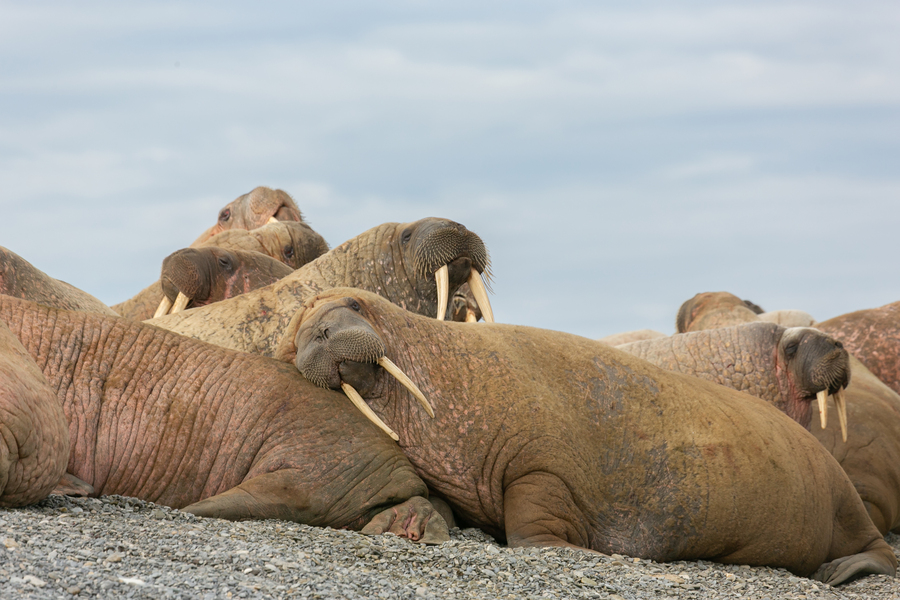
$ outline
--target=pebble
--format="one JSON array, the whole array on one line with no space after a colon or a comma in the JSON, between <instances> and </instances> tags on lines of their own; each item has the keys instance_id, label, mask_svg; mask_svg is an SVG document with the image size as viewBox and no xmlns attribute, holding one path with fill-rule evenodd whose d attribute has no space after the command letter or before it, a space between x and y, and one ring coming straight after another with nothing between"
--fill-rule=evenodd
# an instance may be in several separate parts
<instances>
[{"instance_id":1,"label":"pebble","mask_svg":"<svg viewBox=\"0 0 900 600\"><path fill-rule=\"evenodd\" d=\"M451 540L439 546L421 546L391 535L369 537L352 532L274 521L233 522L202 518L119 495L86 500L52 495L39 504L21 509L0 509L0 597L55 598L76 596L180 599L197 598L399 598L409 600L448 598L573 598L623 600L663 599L790 598L815 600L900 598L900 579L872 575L834 589L779 569L717 564L708 561L661 563L619 555L608 557L572 549L505 548L477 529L451 530ZM900 556L900 536L890 534L886 539Z\"/></svg>"}]
</instances>

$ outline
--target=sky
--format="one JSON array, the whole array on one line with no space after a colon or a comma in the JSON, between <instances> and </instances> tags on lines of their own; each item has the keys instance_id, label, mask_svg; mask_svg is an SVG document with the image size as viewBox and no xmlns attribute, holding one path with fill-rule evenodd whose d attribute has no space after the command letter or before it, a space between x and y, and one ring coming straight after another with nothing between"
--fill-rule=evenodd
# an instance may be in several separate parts
<instances>
[{"instance_id":1,"label":"sky","mask_svg":"<svg viewBox=\"0 0 900 600\"><path fill-rule=\"evenodd\" d=\"M68 282L111 304L127 299L158 278L161 261L213 224L221 207L260 184L290 192L309 222L333 247L378 224L437 216L457 220L482 237L491 253L496 320L598 337L644 327L672 334L679 304L701 291L729 291L769 309L802 308L819 320L900 300L897 259L900 217L900 7L896 1L650 2L419 1L234 3L0 2L0 243L51 276Z\"/></svg>"}]
</instances>

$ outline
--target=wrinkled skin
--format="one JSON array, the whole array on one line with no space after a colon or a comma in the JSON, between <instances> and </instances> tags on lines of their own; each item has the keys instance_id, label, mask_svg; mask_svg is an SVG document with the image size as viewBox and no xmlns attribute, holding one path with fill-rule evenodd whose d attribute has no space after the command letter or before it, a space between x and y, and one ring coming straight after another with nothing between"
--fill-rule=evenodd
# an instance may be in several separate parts
<instances>
[{"instance_id":1,"label":"wrinkled skin","mask_svg":"<svg viewBox=\"0 0 900 600\"><path fill-rule=\"evenodd\" d=\"M471 271L489 274L487 251L479 237L459 224L445 219L427 218L407 224L388 223L374 228L346 242L274 284L216 304L151 320L150 323L181 334L232 349L272 356L288 323L306 298L336 286L351 286L374 292L411 311L434 317L437 311L437 296L434 272L441 264L449 263L450 296L466 281Z\"/></svg>"},{"instance_id":2,"label":"wrinkled skin","mask_svg":"<svg viewBox=\"0 0 900 600\"><path fill-rule=\"evenodd\" d=\"M293 199L285 192L281 190L273 190L263 186L259 186L248 193L238 197L220 210L216 224L202 234L190 246L195 247L203 243L213 236L227 230L236 229L252 230L263 226L273 219L280 221L303 221L302 214Z\"/></svg>"},{"instance_id":3,"label":"wrinkled skin","mask_svg":"<svg viewBox=\"0 0 900 600\"><path fill-rule=\"evenodd\" d=\"M698 377L766 400L804 427L809 429L817 391L826 390L831 394L848 386L851 377L849 355L840 342L817 330L808 328L784 328L773 324L760 322L689 333L617 346L621 350L668 370Z\"/></svg>"},{"instance_id":4,"label":"wrinkled skin","mask_svg":"<svg viewBox=\"0 0 900 600\"><path fill-rule=\"evenodd\" d=\"M445 526L424 498L428 490L396 445L361 416L338 394L310 386L293 368L263 357L233 352L126 319L55 310L14 299L1 298L0 314L37 364L63 405L72 442L67 472L93 487L96 494L122 494L156 502L203 516L236 519L276 518L323 526L359 529L371 521L376 529L393 530L412 539L447 539Z\"/></svg>"},{"instance_id":5,"label":"wrinkled skin","mask_svg":"<svg viewBox=\"0 0 900 600\"><path fill-rule=\"evenodd\" d=\"M852 353L877 377L896 392L900 394L900 301L877 308L859 311L838 316L818 324L817 327L841 340Z\"/></svg>"},{"instance_id":6,"label":"wrinkled skin","mask_svg":"<svg viewBox=\"0 0 900 600\"><path fill-rule=\"evenodd\" d=\"M69 439L67 423L60 402L35 363L6 325L4 321L0 320L0 507L16 507L36 502L49 494L65 472L69 454Z\"/></svg>"},{"instance_id":7,"label":"wrinkled skin","mask_svg":"<svg viewBox=\"0 0 900 600\"><path fill-rule=\"evenodd\" d=\"M519 326L486 324L475 327L432 320L408 313L374 295L353 289L331 290L308 302L293 322L277 357L290 360L332 388L336 380L355 386L376 413L398 432L401 446L430 488L449 501L461 519L517 546L573 546L664 561L706 559L722 562L783 567L799 575L814 575L834 584L865 572L894 573L897 560L868 517L858 495L835 460L808 433L775 408L751 396L692 377L664 371L633 356L577 336ZM419 404L378 366L342 358L381 345L386 355L415 381L434 407L435 420L428 419Z\"/></svg>"},{"instance_id":8,"label":"wrinkled skin","mask_svg":"<svg viewBox=\"0 0 900 600\"><path fill-rule=\"evenodd\" d=\"M833 330L822 329L829 335L842 341L844 348L850 351L851 382L845 393L848 415L848 441L843 441L837 419L830 416L827 427L823 429L818 419L812 419L809 427L811 432L838 461L859 493L873 522L882 534L888 531L900 532L900 434L900 395L886 385L853 356L851 346ZM722 324L729 311L721 309L726 300L723 296L719 303L709 303L710 308L718 313L716 321ZM737 312L730 312L735 324L759 321L761 315L744 320L744 314ZM753 394L772 402L774 395L757 387ZM708 320L701 310L696 313L699 323ZM829 415L835 415L833 400L829 400ZM729 385L726 380L718 382Z\"/></svg>"},{"instance_id":9,"label":"wrinkled skin","mask_svg":"<svg viewBox=\"0 0 900 600\"><path fill-rule=\"evenodd\" d=\"M160 277L160 284L166 297L173 303L180 292L191 299L186 308L193 308L217 302L264 287L291 274L295 271L285 264L270 257L256 252L232 251L214 247L188 248L177 251L164 259Z\"/></svg>"},{"instance_id":10,"label":"wrinkled skin","mask_svg":"<svg viewBox=\"0 0 900 600\"><path fill-rule=\"evenodd\" d=\"M117 315L115 311L93 296L67 283L50 277L16 254L0 246L0 294L15 297L58 308L109 315Z\"/></svg>"},{"instance_id":11,"label":"wrinkled skin","mask_svg":"<svg viewBox=\"0 0 900 600\"><path fill-rule=\"evenodd\" d=\"M297 269L328 251L328 246L322 237L305 223L292 221L287 221L268 224L253 230L233 229L214 235L196 248L217 247L229 250L236 250L262 253L284 263L293 269ZM114 305L113 309L122 316L135 320L144 320L152 318L163 296L159 279L133 297L121 303Z\"/></svg>"},{"instance_id":12,"label":"wrinkled skin","mask_svg":"<svg viewBox=\"0 0 900 600\"><path fill-rule=\"evenodd\" d=\"M632 331L623 332L604 337L597 340L598 342L603 343L609 346L615 347L637 341L657 339L668 337L664 334L655 330L645 329Z\"/></svg>"}]
</instances>

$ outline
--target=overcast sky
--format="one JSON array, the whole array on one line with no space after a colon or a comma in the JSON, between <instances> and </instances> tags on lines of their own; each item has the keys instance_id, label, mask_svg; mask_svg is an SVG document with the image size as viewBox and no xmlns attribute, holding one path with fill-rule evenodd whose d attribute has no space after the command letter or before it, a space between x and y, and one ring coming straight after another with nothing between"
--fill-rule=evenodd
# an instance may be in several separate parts
<instances>
[{"instance_id":1,"label":"overcast sky","mask_svg":"<svg viewBox=\"0 0 900 600\"><path fill-rule=\"evenodd\" d=\"M493 260L495 316L501 321L568 331L594 337L645 327L671 333L679 304L700 291L728 290L770 309L801 308L819 319L900 300L898 257L900 211L900 3L889 2L527 2L489 2L285 2L241 3L0 2L0 243L43 270L112 304L128 298L157 278L162 259L214 223L220 207L259 184L284 189L293 196L313 227L333 246L379 223L437 216L458 220L485 239Z\"/></svg>"}]
</instances>

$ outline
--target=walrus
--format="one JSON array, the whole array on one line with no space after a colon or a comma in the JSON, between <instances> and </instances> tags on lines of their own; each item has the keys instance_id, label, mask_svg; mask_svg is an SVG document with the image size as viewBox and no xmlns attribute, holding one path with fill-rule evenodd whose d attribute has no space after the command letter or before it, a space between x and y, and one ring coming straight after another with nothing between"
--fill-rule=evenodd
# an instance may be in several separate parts
<instances>
[{"instance_id":1,"label":"walrus","mask_svg":"<svg viewBox=\"0 0 900 600\"><path fill-rule=\"evenodd\" d=\"M753 322L745 324L686 333L662 338L635 341L615 347L665 369L701 378L762 398L786 414L806 429L810 428L813 402L817 402L820 422L827 423L827 397L834 396L843 438L847 436L847 410L843 390L851 384L850 355L839 341L816 329L805 327L786 328L767 322Z\"/></svg>"},{"instance_id":2,"label":"walrus","mask_svg":"<svg viewBox=\"0 0 900 600\"><path fill-rule=\"evenodd\" d=\"M213 236L227 230L236 229L252 230L274 221L304 221L301 211L288 193L279 189L273 189L263 186L258 186L248 193L240 196L228 204L219 211L217 222L203 233L190 246L195 247L203 243Z\"/></svg>"},{"instance_id":3,"label":"walrus","mask_svg":"<svg viewBox=\"0 0 900 600\"><path fill-rule=\"evenodd\" d=\"M19 454L26 459L34 450L58 453L60 443L66 445L62 465L66 483L79 483L93 495L122 494L174 507L199 516L231 519L277 519L377 533L390 531L414 541L434 543L449 540L447 525L427 499L428 489L399 448L353 408L341 394L310 385L292 366L261 356L235 352L128 319L55 309L0 295L0 315L46 382L58 415L34 408L30 423L17 408L0 422L0 465L13 455L4 453L10 439L19 440ZM50 482L33 481L30 501L47 494L61 475L47 462L30 471ZM62 416L62 432L52 429ZM0 383L5 378L0 354Z\"/></svg>"},{"instance_id":4,"label":"walrus","mask_svg":"<svg viewBox=\"0 0 900 600\"><path fill-rule=\"evenodd\" d=\"M826 425L819 419L812 419L809 430L838 461L859 493L873 522L881 533L889 531L900 532L900 396L877 377L852 354L852 346L832 329L826 334L840 342L844 349L849 350L851 381L845 392L848 427L842 431L838 422L832 420ZM736 358L745 359L754 352L764 355L765 351L744 346L744 342L725 334L717 333L714 337L694 338L687 353L691 356L677 370L703 376L706 369L721 370L725 376L713 379L719 383L744 386L753 379L764 380L767 376L763 369L742 380L737 376L752 369L747 365L740 366ZM720 328L758 322L764 315L749 315L736 308L741 301L735 296L724 292L700 294L685 302L678 315L693 315L679 320L684 327L698 334L706 323L713 323ZM773 401L773 391L757 385L751 394ZM692 337L684 337L678 344L685 346ZM721 363L723 355L731 357L727 365ZM836 408L830 399L825 411ZM734 376L729 381L728 372Z\"/></svg>"},{"instance_id":5,"label":"walrus","mask_svg":"<svg viewBox=\"0 0 900 600\"><path fill-rule=\"evenodd\" d=\"M164 258L159 281L164 295L155 313L155 317L217 302L267 286L293 273L294 269L262 253L223 249L216 247L183 248Z\"/></svg>"},{"instance_id":6,"label":"walrus","mask_svg":"<svg viewBox=\"0 0 900 600\"><path fill-rule=\"evenodd\" d=\"M566 546L664 561L706 559L720 562L779 567L835 585L864 573L896 573L896 558L867 515L859 496L838 464L810 434L784 414L757 398L695 378L665 371L631 355L574 335L514 325L441 322L411 314L375 295L354 289L335 289L310 298L292 319L276 357L293 363L312 383L333 389L352 387L387 425L396 429L401 447L431 489L448 501L463 522L482 528L512 546ZM415 383L433 407L434 419L380 366L386 356Z\"/></svg>"}]
</instances>

